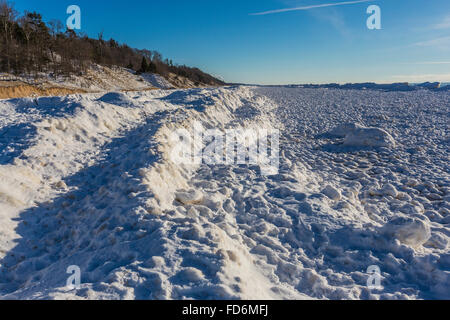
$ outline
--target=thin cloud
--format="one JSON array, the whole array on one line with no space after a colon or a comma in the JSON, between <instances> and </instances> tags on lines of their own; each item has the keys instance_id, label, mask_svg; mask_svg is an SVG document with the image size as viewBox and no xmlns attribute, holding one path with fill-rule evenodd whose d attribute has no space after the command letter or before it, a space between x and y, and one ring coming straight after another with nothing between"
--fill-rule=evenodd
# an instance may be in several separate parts
<instances>
[{"instance_id":1,"label":"thin cloud","mask_svg":"<svg viewBox=\"0 0 450 320\"><path fill-rule=\"evenodd\" d=\"M433 26L433 29L439 30L446 29L450 29L450 16L448 16L444 18L443 21Z\"/></svg>"},{"instance_id":2,"label":"thin cloud","mask_svg":"<svg viewBox=\"0 0 450 320\"><path fill-rule=\"evenodd\" d=\"M373 0L358 0L354 1L348 1L335 3L331 3L315 5L306 6L290 8L280 9L267 11L263 12L249 14L252 15L266 15L280 13L294 11L301 11L319 8L337 6L356 4L360 3L369 2L369 1L373 2Z\"/></svg>"},{"instance_id":3,"label":"thin cloud","mask_svg":"<svg viewBox=\"0 0 450 320\"><path fill-rule=\"evenodd\" d=\"M425 47L435 47L450 48L450 37L441 37L443 38L439 38L425 41L415 43L414 45L416 46Z\"/></svg>"}]
</instances>

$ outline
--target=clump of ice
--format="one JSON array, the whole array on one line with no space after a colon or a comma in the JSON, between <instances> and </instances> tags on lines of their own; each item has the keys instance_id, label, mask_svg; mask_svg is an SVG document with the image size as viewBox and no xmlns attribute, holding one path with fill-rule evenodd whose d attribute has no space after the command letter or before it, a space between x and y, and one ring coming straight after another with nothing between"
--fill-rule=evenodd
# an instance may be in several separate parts
<instances>
[{"instance_id":1,"label":"clump of ice","mask_svg":"<svg viewBox=\"0 0 450 320\"><path fill-rule=\"evenodd\" d=\"M344 145L354 147L395 147L395 141L391 135L383 129L374 127L365 127L358 123L345 123L337 126L335 128L328 132L328 136L339 138L344 138Z\"/></svg>"},{"instance_id":2,"label":"clump of ice","mask_svg":"<svg viewBox=\"0 0 450 320\"><path fill-rule=\"evenodd\" d=\"M322 194L326 195L329 198L333 200L340 200L341 198L341 194L338 190L333 187L329 185L325 187L326 188L322 190Z\"/></svg>"},{"instance_id":3,"label":"clump of ice","mask_svg":"<svg viewBox=\"0 0 450 320\"><path fill-rule=\"evenodd\" d=\"M99 101L119 106L127 106L131 105L131 107L134 103L133 102L126 94L118 92L111 92L104 95L100 98L97 100Z\"/></svg>"},{"instance_id":4,"label":"clump of ice","mask_svg":"<svg viewBox=\"0 0 450 320\"><path fill-rule=\"evenodd\" d=\"M178 273L178 276L182 279L189 282L196 282L204 280L204 276L200 269L199 270L195 268L190 267L183 270Z\"/></svg>"},{"instance_id":5,"label":"clump of ice","mask_svg":"<svg viewBox=\"0 0 450 320\"><path fill-rule=\"evenodd\" d=\"M422 245L430 239L431 235L431 231L429 225L421 219L417 218L404 217L400 217L393 220L386 224L383 228L384 233L397 239L402 243L408 245L412 247L417 247Z\"/></svg>"},{"instance_id":6,"label":"clump of ice","mask_svg":"<svg viewBox=\"0 0 450 320\"><path fill-rule=\"evenodd\" d=\"M395 147L395 141L391 135L384 130L379 128L369 128L361 127L349 132L346 136L344 141L344 145L348 146L361 147Z\"/></svg>"},{"instance_id":7,"label":"clump of ice","mask_svg":"<svg viewBox=\"0 0 450 320\"><path fill-rule=\"evenodd\" d=\"M382 188L378 189L373 189L369 190L369 194L372 196L390 196L394 198L395 198L398 196L398 192L396 188L391 184L385 184Z\"/></svg>"},{"instance_id":8,"label":"clump of ice","mask_svg":"<svg viewBox=\"0 0 450 320\"><path fill-rule=\"evenodd\" d=\"M187 205L191 204L199 204L203 202L203 195L200 191L196 190L191 190L187 192L177 192L176 195L176 200L183 204Z\"/></svg>"},{"instance_id":9,"label":"clump of ice","mask_svg":"<svg viewBox=\"0 0 450 320\"><path fill-rule=\"evenodd\" d=\"M339 138L344 138L350 133L356 130L357 129L364 127L357 123L345 123L339 125L327 133L331 136Z\"/></svg>"}]
</instances>

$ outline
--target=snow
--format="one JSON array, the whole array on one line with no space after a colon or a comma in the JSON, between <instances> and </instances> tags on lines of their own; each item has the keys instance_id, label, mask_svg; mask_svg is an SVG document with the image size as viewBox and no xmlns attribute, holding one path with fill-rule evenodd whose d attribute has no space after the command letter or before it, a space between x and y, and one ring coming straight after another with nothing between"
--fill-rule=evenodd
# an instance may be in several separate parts
<instances>
[{"instance_id":1,"label":"snow","mask_svg":"<svg viewBox=\"0 0 450 320\"><path fill-rule=\"evenodd\" d=\"M350 133L362 127L360 124L356 123L345 123L337 126L332 130L328 132L329 135L333 137L340 138L344 138Z\"/></svg>"},{"instance_id":2,"label":"snow","mask_svg":"<svg viewBox=\"0 0 450 320\"><path fill-rule=\"evenodd\" d=\"M333 186L328 185L323 191L322 189L322 193L328 197L329 198L333 200L339 200L341 199L341 195L339 191L332 187Z\"/></svg>"},{"instance_id":3,"label":"snow","mask_svg":"<svg viewBox=\"0 0 450 320\"><path fill-rule=\"evenodd\" d=\"M396 91L358 90L337 88L258 87L235 86L227 88L97 93L61 97L0 100L0 298L6 299L418 299L450 298L449 244L450 226L448 135L450 92L428 90ZM265 176L259 166L239 164L174 163L172 153L175 142L170 138L175 130L191 130L199 123L207 129L277 129L281 130L279 171ZM67 268L74 265L81 269L81 289L71 289L66 286ZM368 268L375 265L381 269L382 290L367 288Z\"/></svg>"},{"instance_id":4,"label":"snow","mask_svg":"<svg viewBox=\"0 0 450 320\"><path fill-rule=\"evenodd\" d=\"M60 76L55 77L51 74L45 73L39 73L33 77L8 75L8 78L14 79L14 81L3 82L8 87L15 84L16 86L25 85L33 85L34 87L42 90L37 92L45 92L45 89L55 89L56 93L60 89L74 90L76 92L87 92L92 93L110 91L129 91L159 89L171 89L175 87L167 79L160 75L151 73L137 74L132 70L116 66L108 67L95 64L91 64L82 75ZM186 88L194 87L194 84L187 79L180 77L179 82ZM5 96L17 97L17 93L12 92L14 87L11 87L11 95ZM171 73L168 78L173 76ZM50 93L47 95L55 95Z\"/></svg>"},{"instance_id":5,"label":"snow","mask_svg":"<svg viewBox=\"0 0 450 320\"><path fill-rule=\"evenodd\" d=\"M176 200L185 205L199 204L203 203L203 196L201 192L197 190L191 190L188 192L180 192L176 193Z\"/></svg>"},{"instance_id":6,"label":"snow","mask_svg":"<svg viewBox=\"0 0 450 320\"><path fill-rule=\"evenodd\" d=\"M328 136L338 138L344 138L343 145L351 147L395 147L395 142L393 138L389 133L382 129L378 128L371 128L365 127L357 123L345 123L339 125L332 130L327 133Z\"/></svg>"},{"instance_id":7,"label":"snow","mask_svg":"<svg viewBox=\"0 0 450 320\"><path fill-rule=\"evenodd\" d=\"M122 93L116 92L112 92L104 95L98 99L98 101L107 103L115 105L122 106L133 105L133 101L126 95Z\"/></svg>"},{"instance_id":8,"label":"snow","mask_svg":"<svg viewBox=\"0 0 450 320\"><path fill-rule=\"evenodd\" d=\"M378 128L367 128L361 127L349 132L346 136L344 141L344 145L348 146L359 147L395 147L395 142L391 135L382 129Z\"/></svg>"},{"instance_id":9,"label":"snow","mask_svg":"<svg viewBox=\"0 0 450 320\"><path fill-rule=\"evenodd\" d=\"M142 79L156 88L165 89L169 89L173 88L173 85L163 77L157 74L145 73L141 75Z\"/></svg>"},{"instance_id":10,"label":"snow","mask_svg":"<svg viewBox=\"0 0 450 320\"><path fill-rule=\"evenodd\" d=\"M428 241L431 235L430 226L429 220L425 218L421 219L415 218L398 218L391 221L384 226L384 231L388 236L392 236L399 240L400 242L413 247L417 247L422 245Z\"/></svg>"}]
</instances>

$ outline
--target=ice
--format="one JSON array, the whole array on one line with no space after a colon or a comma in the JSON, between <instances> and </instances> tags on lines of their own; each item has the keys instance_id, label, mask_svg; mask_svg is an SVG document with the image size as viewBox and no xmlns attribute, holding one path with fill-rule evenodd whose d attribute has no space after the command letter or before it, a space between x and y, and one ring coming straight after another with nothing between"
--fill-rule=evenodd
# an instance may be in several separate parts
<instances>
[{"instance_id":1,"label":"ice","mask_svg":"<svg viewBox=\"0 0 450 320\"><path fill-rule=\"evenodd\" d=\"M112 104L114 104L120 106L131 106L133 105L133 101L127 96L123 93L116 92L112 92L104 95L97 100L99 101Z\"/></svg>"},{"instance_id":2,"label":"ice","mask_svg":"<svg viewBox=\"0 0 450 320\"><path fill-rule=\"evenodd\" d=\"M188 192L178 192L175 194L176 200L186 205L201 204L203 201L203 195L200 191L196 190L192 190Z\"/></svg>"},{"instance_id":3,"label":"ice","mask_svg":"<svg viewBox=\"0 0 450 320\"><path fill-rule=\"evenodd\" d=\"M339 200L341 199L341 195L339 191L332 187L333 186L327 185L323 191L321 192L329 198L333 200Z\"/></svg>"},{"instance_id":4,"label":"ice","mask_svg":"<svg viewBox=\"0 0 450 320\"><path fill-rule=\"evenodd\" d=\"M395 147L395 142L391 135L382 129L378 128L372 128L358 127L353 130L349 131L344 140L344 146L361 147Z\"/></svg>"},{"instance_id":5,"label":"ice","mask_svg":"<svg viewBox=\"0 0 450 320\"><path fill-rule=\"evenodd\" d=\"M382 87L368 84L363 86L309 87L256 87L238 86L219 88L98 93L49 98L0 100L0 299L259 299L450 299L449 259L450 183L448 155L449 91L415 88L401 84ZM170 134L179 129L192 130L198 122L205 128L280 129L279 171L264 176L259 166L246 164L175 163L171 156L174 145ZM80 266L82 278L81 288L73 291L66 287L67 267ZM375 265L381 269L383 291L367 288L368 268Z\"/></svg>"},{"instance_id":6,"label":"ice","mask_svg":"<svg viewBox=\"0 0 450 320\"><path fill-rule=\"evenodd\" d=\"M353 132L358 129L362 128L362 126L360 124L356 123L345 123L347 124L343 124L339 125L328 133L331 136L340 138L344 138L349 134Z\"/></svg>"},{"instance_id":7,"label":"ice","mask_svg":"<svg viewBox=\"0 0 450 320\"><path fill-rule=\"evenodd\" d=\"M402 243L409 245L413 247L417 247L424 244L430 238L431 234L429 223L424 222L422 219L412 218L396 218L384 226L384 232L388 235L392 236L399 240Z\"/></svg>"}]
</instances>

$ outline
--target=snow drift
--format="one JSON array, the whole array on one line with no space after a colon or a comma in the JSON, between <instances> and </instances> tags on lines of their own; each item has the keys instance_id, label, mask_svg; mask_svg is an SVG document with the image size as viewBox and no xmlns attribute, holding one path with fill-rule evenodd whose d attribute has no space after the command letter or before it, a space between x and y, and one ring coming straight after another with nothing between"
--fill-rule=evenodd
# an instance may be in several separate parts
<instances>
[{"instance_id":1,"label":"snow drift","mask_svg":"<svg viewBox=\"0 0 450 320\"><path fill-rule=\"evenodd\" d=\"M0 105L0 299L380 299L449 298L449 193L448 150L446 142L449 92L426 91L392 92L277 87L261 88L235 86L223 88L75 95L64 97L4 100ZM279 173L265 176L256 165L175 164L171 159L173 131L182 128L190 130L196 121L206 128L276 128L281 130ZM370 266L380 267L383 290L374 290L367 287ZM80 288L72 289L66 286L69 266L79 266L82 280ZM326 149L323 145L334 139L365 148ZM329 137L317 136L328 131Z\"/></svg>"}]
</instances>

